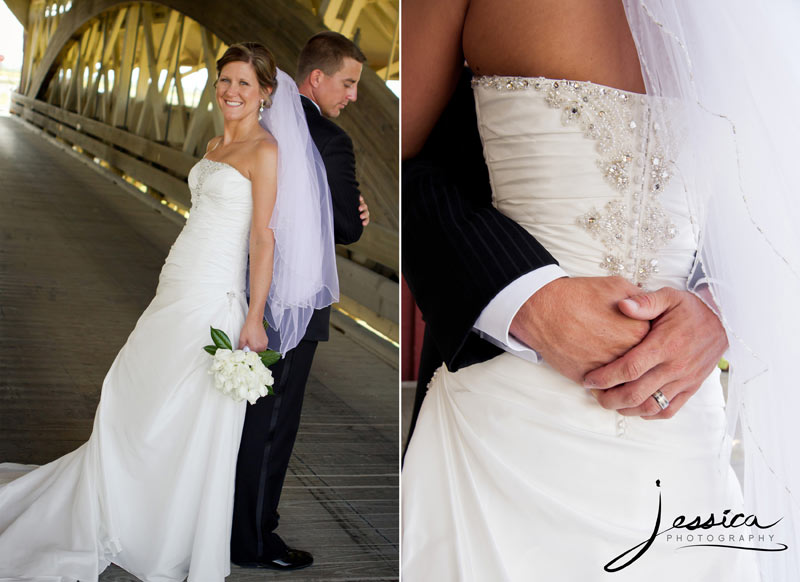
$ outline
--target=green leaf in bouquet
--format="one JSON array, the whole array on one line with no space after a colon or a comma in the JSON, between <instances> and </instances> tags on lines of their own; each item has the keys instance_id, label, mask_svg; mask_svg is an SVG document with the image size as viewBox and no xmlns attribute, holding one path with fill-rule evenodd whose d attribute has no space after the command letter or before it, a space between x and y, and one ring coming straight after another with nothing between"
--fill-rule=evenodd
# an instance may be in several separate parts
<instances>
[{"instance_id":1,"label":"green leaf in bouquet","mask_svg":"<svg viewBox=\"0 0 800 582\"><path fill-rule=\"evenodd\" d=\"M212 356L216 354L216 352L219 348L217 346L213 345L208 345L203 347L204 350L208 353L212 355Z\"/></svg>"},{"instance_id":2,"label":"green leaf in bouquet","mask_svg":"<svg viewBox=\"0 0 800 582\"><path fill-rule=\"evenodd\" d=\"M265 331L269 329L269 324L267 320L265 319L263 319L262 324L265 330Z\"/></svg>"},{"instance_id":3,"label":"green leaf in bouquet","mask_svg":"<svg viewBox=\"0 0 800 582\"><path fill-rule=\"evenodd\" d=\"M268 367L274 364L280 359L281 355L279 352L272 350L268 349L258 353L261 360L265 367Z\"/></svg>"},{"instance_id":4,"label":"green leaf in bouquet","mask_svg":"<svg viewBox=\"0 0 800 582\"><path fill-rule=\"evenodd\" d=\"M231 350L233 349L229 337L221 330L211 327L211 338L215 345L219 348L223 348Z\"/></svg>"}]
</instances>

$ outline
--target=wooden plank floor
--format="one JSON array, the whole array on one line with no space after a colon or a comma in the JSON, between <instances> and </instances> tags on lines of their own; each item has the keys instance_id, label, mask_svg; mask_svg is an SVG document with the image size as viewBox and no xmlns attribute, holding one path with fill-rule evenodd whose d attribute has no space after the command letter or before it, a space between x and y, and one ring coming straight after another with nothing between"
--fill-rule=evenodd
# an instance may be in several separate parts
<instances>
[{"instance_id":1,"label":"wooden plank floor","mask_svg":"<svg viewBox=\"0 0 800 582\"><path fill-rule=\"evenodd\" d=\"M72 450L88 439L103 377L134 324L155 291L159 270L179 227L16 120L0 116L0 440L0 461L42 464ZM330 341L319 345L307 391L301 427L282 498L280 533L290 544L314 552L315 566L293 573L246 570L232 566L231 582L280 578L295 581L398 580L398 372L335 329ZM113 565L100 580L137 580Z\"/></svg>"}]
</instances>

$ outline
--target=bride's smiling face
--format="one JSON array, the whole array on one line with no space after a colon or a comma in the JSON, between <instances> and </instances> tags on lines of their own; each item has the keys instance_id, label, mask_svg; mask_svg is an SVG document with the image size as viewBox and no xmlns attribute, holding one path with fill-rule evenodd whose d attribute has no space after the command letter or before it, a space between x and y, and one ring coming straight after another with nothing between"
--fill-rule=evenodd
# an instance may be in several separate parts
<instances>
[{"instance_id":1,"label":"bride's smiling face","mask_svg":"<svg viewBox=\"0 0 800 582\"><path fill-rule=\"evenodd\" d=\"M238 120L245 119L249 116L256 116L262 101L268 98L269 93L259 86L255 68L249 63L238 61L234 61L225 65L220 72L216 85L216 98L225 120Z\"/></svg>"}]
</instances>

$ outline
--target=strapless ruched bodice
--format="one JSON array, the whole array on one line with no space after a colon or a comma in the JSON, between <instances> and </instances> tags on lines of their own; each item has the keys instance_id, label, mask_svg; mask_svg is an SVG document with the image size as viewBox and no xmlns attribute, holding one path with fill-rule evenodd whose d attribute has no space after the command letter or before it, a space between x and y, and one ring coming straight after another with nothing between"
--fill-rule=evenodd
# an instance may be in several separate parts
<instances>
[{"instance_id":1,"label":"strapless ruched bodice","mask_svg":"<svg viewBox=\"0 0 800 582\"><path fill-rule=\"evenodd\" d=\"M680 152L681 116L677 105L669 100L640 95L585 82L513 77L479 77L473 81L480 132L492 184L495 207L532 233L571 276L620 275L641 286L653 289L663 286L683 287L693 261L696 243L676 163Z\"/></svg>"},{"instance_id":2,"label":"strapless ruched bodice","mask_svg":"<svg viewBox=\"0 0 800 582\"><path fill-rule=\"evenodd\" d=\"M244 288L247 262L250 222L252 207L251 182L231 165L203 158L191 170L188 177L192 203L191 211L183 230L170 251L160 277L160 287L165 281L181 283L184 290L186 284L193 284L200 288L223 288L241 292Z\"/></svg>"}]
</instances>

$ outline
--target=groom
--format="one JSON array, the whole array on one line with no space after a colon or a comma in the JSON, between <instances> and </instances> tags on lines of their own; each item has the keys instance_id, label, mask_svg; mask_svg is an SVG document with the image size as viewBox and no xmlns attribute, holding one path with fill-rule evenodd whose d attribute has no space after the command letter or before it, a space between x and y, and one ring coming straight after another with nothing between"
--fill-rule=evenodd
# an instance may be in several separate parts
<instances>
[{"instance_id":1,"label":"groom","mask_svg":"<svg viewBox=\"0 0 800 582\"><path fill-rule=\"evenodd\" d=\"M655 418L669 418L693 395L720 357L727 344L723 328L714 313L692 293L666 288L646 294L618 277L569 278L552 256L524 229L492 207L488 173L483 157L468 69L464 70L451 100L421 148L405 137L409 126L403 125L402 232L415 234L402 237L402 272L426 321L411 433L432 373L443 362L451 371L490 359L504 350L531 361L545 360L560 373L593 390L601 406L626 414ZM663 412L651 394L668 385L679 392ZM403 101L403 118L417 118Z\"/></svg>"},{"instance_id":2,"label":"groom","mask_svg":"<svg viewBox=\"0 0 800 582\"><path fill-rule=\"evenodd\" d=\"M290 570L312 565L313 557L309 552L290 548L274 531L278 525L278 504L300 420L303 397L317 343L329 339L330 306L315 312L300 343L272 367L275 395L248 405L238 458L231 544L231 561L242 567ZM360 195L355 175L355 161L351 138L329 118L336 118L348 103L357 99L357 87L366 58L356 45L339 33L323 32L311 37L300 54L296 78L311 137L320 153L325 166L332 199L335 243L350 244L358 240L369 221L368 209Z\"/></svg>"}]
</instances>

